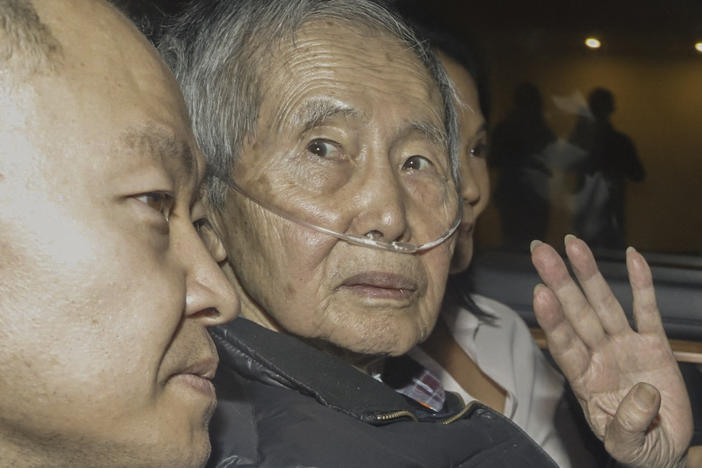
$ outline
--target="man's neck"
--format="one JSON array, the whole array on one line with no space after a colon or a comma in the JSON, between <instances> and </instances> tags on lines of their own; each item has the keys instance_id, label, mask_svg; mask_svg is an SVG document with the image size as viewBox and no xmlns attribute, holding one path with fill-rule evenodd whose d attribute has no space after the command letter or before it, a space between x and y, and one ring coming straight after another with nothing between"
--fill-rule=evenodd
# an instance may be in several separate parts
<instances>
[{"instance_id":1,"label":"man's neck","mask_svg":"<svg viewBox=\"0 0 702 468\"><path fill-rule=\"evenodd\" d=\"M384 363L386 356L362 354L351 351L324 340L315 339L301 338L302 340L321 351L334 356L338 358L362 372L372 376L382 373Z\"/></svg>"}]
</instances>

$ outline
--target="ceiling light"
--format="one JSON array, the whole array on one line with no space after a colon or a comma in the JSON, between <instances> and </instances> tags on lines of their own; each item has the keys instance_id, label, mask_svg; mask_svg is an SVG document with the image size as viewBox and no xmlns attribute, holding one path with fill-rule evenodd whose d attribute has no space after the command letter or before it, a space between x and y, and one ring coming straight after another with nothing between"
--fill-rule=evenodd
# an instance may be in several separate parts
<instances>
[{"instance_id":1,"label":"ceiling light","mask_svg":"<svg viewBox=\"0 0 702 468\"><path fill-rule=\"evenodd\" d=\"M702 53L702 41L700 41L695 44L695 48L698 52Z\"/></svg>"},{"instance_id":2,"label":"ceiling light","mask_svg":"<svg viewBox=\"0 0 702 468\"><path fill-rule=\"evenodd\" d=\"M585 45L590 48L593 49L597 49L601 47L601 41L596 38L592 37L588 37L585 41Z\"/></svg>"}]
</instances>

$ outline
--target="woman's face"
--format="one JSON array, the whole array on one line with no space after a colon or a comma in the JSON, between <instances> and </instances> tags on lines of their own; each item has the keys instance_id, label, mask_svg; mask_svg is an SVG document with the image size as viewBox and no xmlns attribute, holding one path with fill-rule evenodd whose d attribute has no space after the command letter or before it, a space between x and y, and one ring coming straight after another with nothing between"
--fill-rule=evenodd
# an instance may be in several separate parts
<instances>
[{"instance_id":1,"label":"woman's face","mask_svg":"<svg viewBox=\"0 0 702 468\"><path fill-rule=\"evenodd\" d=\"M465 270L471 261L473 253L473 230L478 217L484 211L489 199L489 176L486 162L487 150L487 131L485 119L481 112L476 84L469 72L455 61L439 51L439 57L455 86L460 102L457 110L459 120L460 138L459 157L462 182L463 218L458 234L456 246L451 265L451 273L457 273Z\"/></svg>"}]
</instances>

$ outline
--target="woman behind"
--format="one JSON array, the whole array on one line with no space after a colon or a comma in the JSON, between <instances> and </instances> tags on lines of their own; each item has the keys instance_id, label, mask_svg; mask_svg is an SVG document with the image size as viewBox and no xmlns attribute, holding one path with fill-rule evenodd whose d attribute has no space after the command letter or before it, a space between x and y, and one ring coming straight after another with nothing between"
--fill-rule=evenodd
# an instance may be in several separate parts
<instances>
[{"instance_id":1,"label":"woman behind","mask_svg":"<svg viewBox=\"0 0 702 468\"><path fill-rule=\"evenodd\" d=\"M451 267L451 274L441 314L434 330L428 339L410 353L412 357L435 375L445 389L459 394L465 401L478 400L509 417L545 449L561 467L569 467L573 464L555 426L554 418L564 390L564 379L547 361L534 342L526 325L516 312L503 304L482 296L465 294L458 283L456 275L467 270L473 256L473 235L476 221L489 202L490 186L487 164L488 134L486 119L481 109L486 106L485 89L478 86L482 81L474 61L463 45L446 35L425 32L454 84L459 99L460 151L464 221L460 228ZM592 467L588 454L578 453L578 460ZM568 429L575 429L570 422Z\"/></svg>"},{"instance_id":2,"label":"woman behind","mask_svg":"<svg viewBox=\"0 0 702 468\"><path fill-rule=\"evenodd\" d=\"M437 377L445 389L459 394L465 401L478 400L509 417L547 451L560 467L588 467L614 463L590 432L581 430L585 422L581 416L577 416L569 400L563 397L565 379L547 361L534 342L526 325L516 312L505 305L486 297L465 293L465 284L459 284L460 274L468 269L473 255L473 234L477 220L489 202L490 186L487 164L487 118L489 113L486 81L465 43L410 9L404 14L412 20L436 52L454 84L459 99L460 153L464 222L459 231L442 310L434 330L427 340L408 353ZM695 468L702 467L702 446L692 446L685 467Z\"/></svg>"}]
</instances>

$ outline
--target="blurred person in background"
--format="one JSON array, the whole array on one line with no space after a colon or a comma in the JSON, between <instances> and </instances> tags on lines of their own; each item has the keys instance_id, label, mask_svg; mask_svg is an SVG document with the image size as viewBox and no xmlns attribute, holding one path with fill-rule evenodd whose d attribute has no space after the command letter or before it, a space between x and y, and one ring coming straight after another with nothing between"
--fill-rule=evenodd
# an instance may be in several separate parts
<instances>
[{"instance_id":1,"label":"blurred person in background","mask_svg":"<svg viewBox=\"0 0 702 468\"><path fill-rule=\"evenodd\" d=\"M549 226L551 197L549 186L552 173L548 165L547 148L556 141L556 136L546 123L543 112L543 99L540 91L534 83L525 82L518 85L514 92L513 107L505 120L497 124L492 133L490 162L499 172L495 195L495 203L499 210L504 247L526 251L531 240L545 238Z\"/></svg>"},{"instance_id":2,"label":"blurred person in background","mask_svg":"<svg viewBox=\"0 0 702 468\"><path fill-rule=\"evenodd\" d=\"M620 248L626 246L626 189L628 180L639 182L645 178L645 170L639 158L634 144L630 137L615 129L611 122L611 116L615 110L615 100L612 92L604 88L596 88L589 94L587 113L579 118L570 137L570 142L586 151L585 159L577 166L578 180L573 225L574 232L593 247Z\"/></svg>"}]
</instances>

